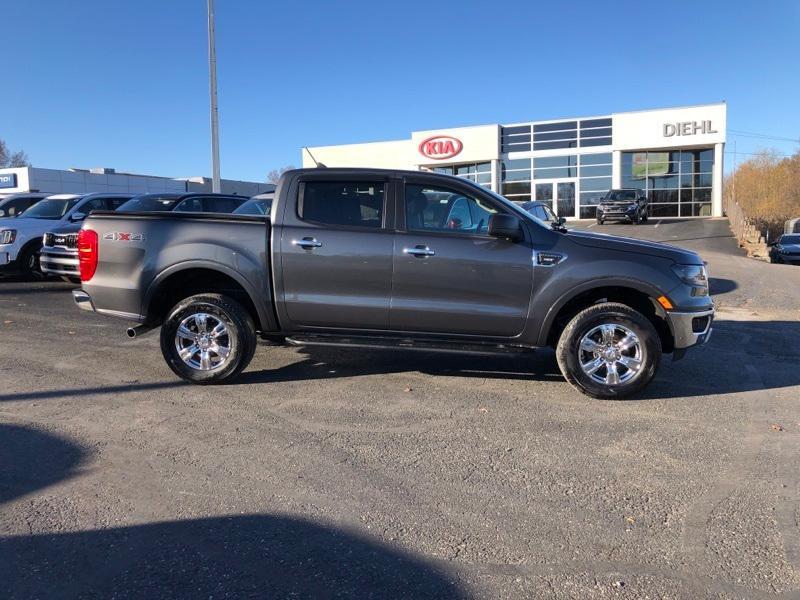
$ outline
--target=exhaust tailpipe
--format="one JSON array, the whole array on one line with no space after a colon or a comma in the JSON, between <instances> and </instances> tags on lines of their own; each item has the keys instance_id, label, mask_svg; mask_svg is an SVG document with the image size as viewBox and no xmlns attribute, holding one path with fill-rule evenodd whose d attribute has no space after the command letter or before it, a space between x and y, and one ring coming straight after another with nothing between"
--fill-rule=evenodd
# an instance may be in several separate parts
<instances>
[{"instance_id":1,"label":"exhaust tailpipe","mask_svg":"<svg viewBox=\"0 0 800 600\"><path fill-rule=\"evenodd\" d=\"M154 328L154 326L146 324L141 324L136 326L128 328L126 331L127 336L130 338L134 338L145 333L146 333Z\"/></svg>"}]
</instances>

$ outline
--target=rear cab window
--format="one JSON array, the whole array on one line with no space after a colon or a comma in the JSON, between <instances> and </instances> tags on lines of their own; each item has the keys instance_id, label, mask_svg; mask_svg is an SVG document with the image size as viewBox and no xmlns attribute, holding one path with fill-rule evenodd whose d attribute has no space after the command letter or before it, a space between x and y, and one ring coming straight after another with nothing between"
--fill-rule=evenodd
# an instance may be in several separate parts
<instances>
[{"instance_id":1,"label":"rear cab window","mask_svg":"<svg viewBox=\"0 0 800 600\"><path fill-rule=\"evenodd\" d=\"M300 184L298 203L298 217L302 220L329 226L369 228L376 229L382 228L384 224L386 192L386 183L378 181L354 181L305 181Z\"/></svg>"}]
</instances>

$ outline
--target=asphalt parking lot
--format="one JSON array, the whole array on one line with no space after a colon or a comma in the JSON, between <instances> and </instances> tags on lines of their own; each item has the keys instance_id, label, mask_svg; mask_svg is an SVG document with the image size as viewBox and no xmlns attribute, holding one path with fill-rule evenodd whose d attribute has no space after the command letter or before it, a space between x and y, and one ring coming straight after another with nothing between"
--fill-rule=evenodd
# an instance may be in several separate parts
<instances>
[{"instance_id":1,"label":"asphalt parking lot","mask_svg":"<svg viewBox=\"0 0 800 600\"><path fill-rule=\"evenodd\" d=\"M496 358L261 347L249 369L235 385L196 388L179 383L162 360L155 333L128 341L122 322L78 311L72 304L68 283L0 281L0 597L227 597L776 598L797 598L800 593L800 267L762 264L741 255L723 219L652 222L645 226L579 224L593 230L666 241L700 251L709 264L713 292L720 311L709 346L676 363L665 360L655 381L637 401L607 402L584 398L565 383L549 350L532 356Z\"/></svg>"}]
</instances>

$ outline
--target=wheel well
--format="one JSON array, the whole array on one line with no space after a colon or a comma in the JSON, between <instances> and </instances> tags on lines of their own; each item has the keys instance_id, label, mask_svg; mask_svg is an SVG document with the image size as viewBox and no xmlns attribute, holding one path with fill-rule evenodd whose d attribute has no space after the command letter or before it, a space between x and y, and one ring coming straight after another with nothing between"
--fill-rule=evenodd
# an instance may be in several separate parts
<instances>
[{"instance_id":1,"label":"wheel well","mask_svg":"<svg viewBox=\"0 0 800 600\"><path fill-rule=\"evenodd\" d=\"M180 271L169 276L159 285L147 307L145 313L149 322L156 323L163 322L171 308L175 306L179 301L190 296L203 293L214 293L223 294L238 301L250 314L256 326L260 329L260 321L258 313L250 296L240 283L231 277L219 271L203 268L193 268Z\"/></svg>"},{"instance_id":2,"label":"wheel well","mask_svg":"<svg viewBox=\"0 0 800 600\"><path fill-rule=\"evenodd\" d=\"M632 288L611 286L590 289L577 295L571 299L559 310L550 327L548 334L547 343L552 346L556 345L563 330L571 319L582 310L592 305L605 302L616 302L624 304L641 313L651 321L659 335L663 352L668 353L674 351L674 340L663 310L656 300L647 294Z\"/></svg>"}]
</instances>

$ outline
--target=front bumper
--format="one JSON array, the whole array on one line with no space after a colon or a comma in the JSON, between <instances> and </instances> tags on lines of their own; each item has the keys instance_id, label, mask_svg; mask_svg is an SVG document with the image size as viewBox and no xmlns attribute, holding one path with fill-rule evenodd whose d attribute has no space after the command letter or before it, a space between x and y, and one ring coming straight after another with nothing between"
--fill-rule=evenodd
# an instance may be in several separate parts
<instances>
[{"instance_id":1,"label":"front bumper","mask_svg":"<svg viewBox=\"0 0 800 600\"><path fill-rule=\"evenodd\" d=\"M597 218L604 220L628 220L633 221L636 214L636 210L625 211L613 210L615 211L602 210L598 210L596 214Z\"/></svg>"},{"instance_id":2,"label":"front bumper","mask_svg":"<svg viewBox=\"0 0 800 600\"><path fill-rule=\"evenodd\" d=\"M675 353L682 355L688 348L705 345L711 336L714 313L714 308L698 312L668 312L668 318L669 324L673 334Z\"/></svg>"}]
</instances>

